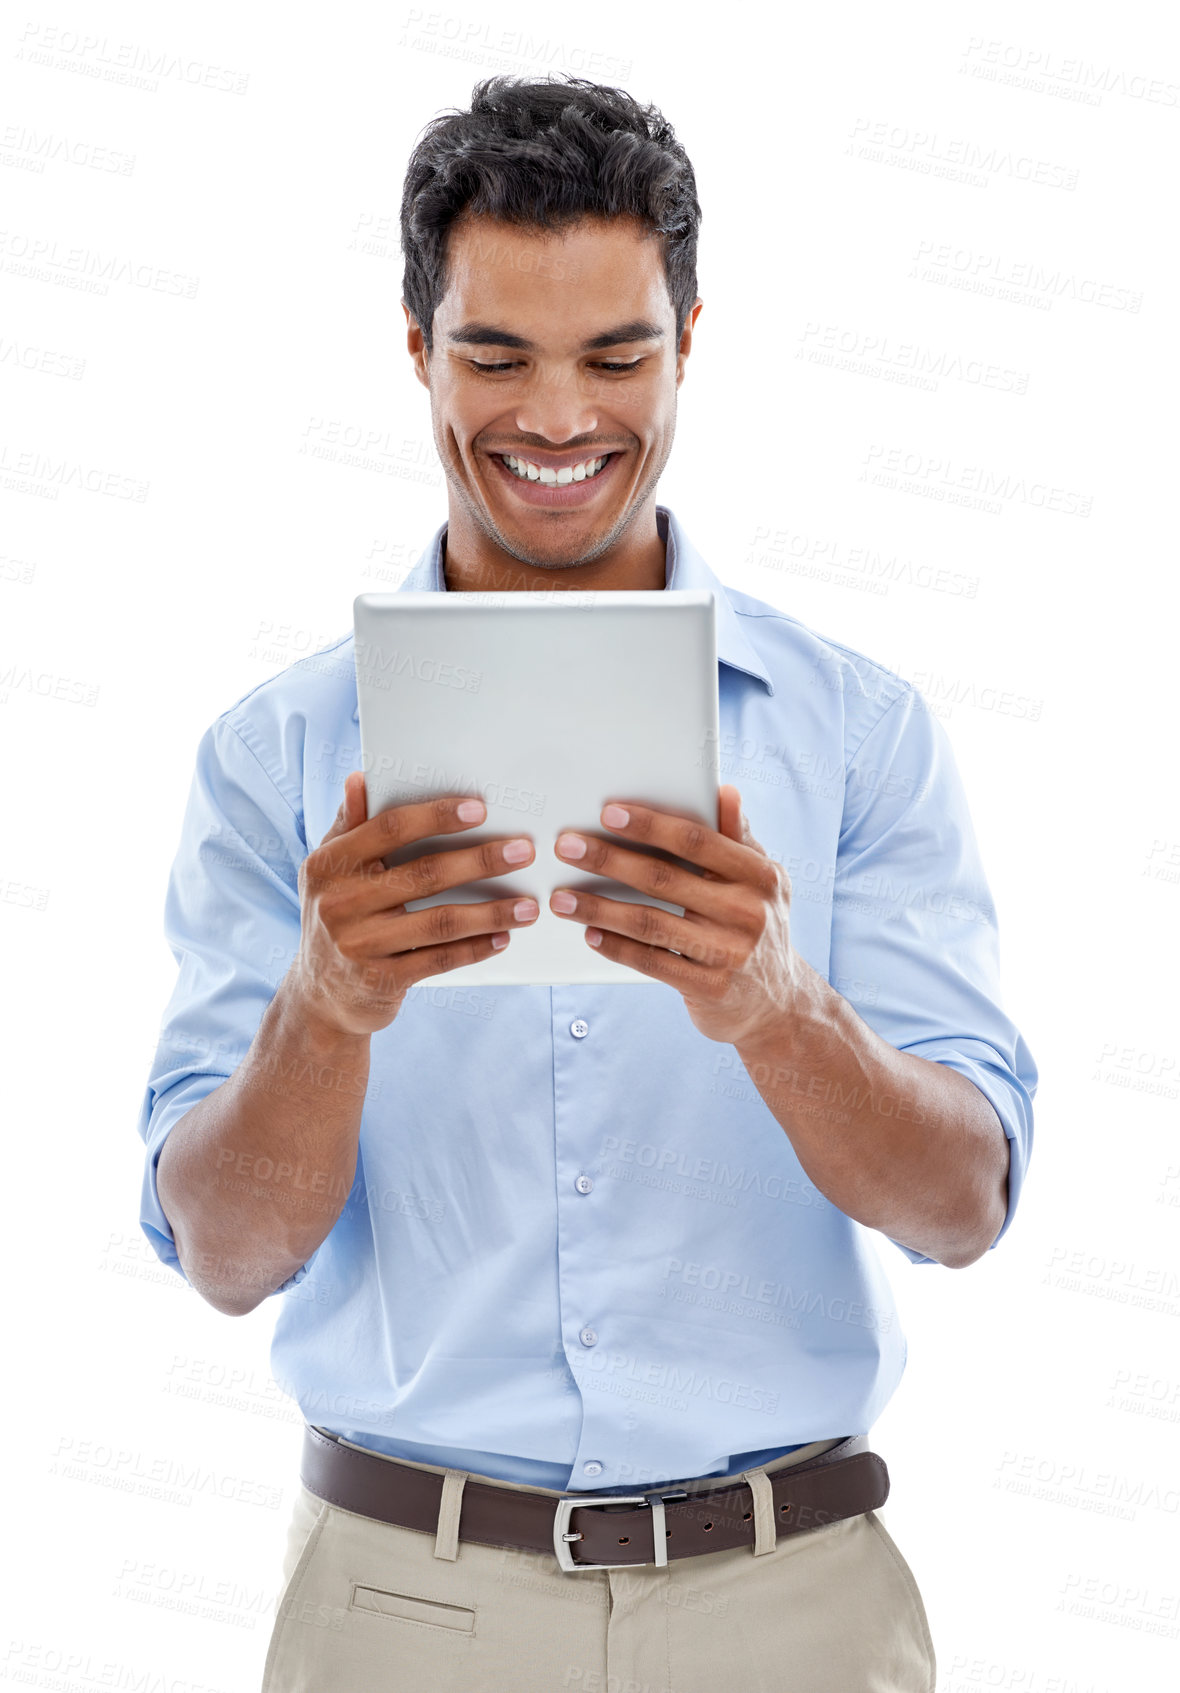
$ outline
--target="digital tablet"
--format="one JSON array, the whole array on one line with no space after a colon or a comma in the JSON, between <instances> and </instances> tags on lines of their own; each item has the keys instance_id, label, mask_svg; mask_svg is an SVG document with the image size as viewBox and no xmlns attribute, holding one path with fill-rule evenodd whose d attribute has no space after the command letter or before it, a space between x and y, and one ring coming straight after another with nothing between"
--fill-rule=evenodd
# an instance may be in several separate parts
<instances>
[{"instance_id":1,"label":"digital tablet","mask_svg":"<svg viewBox=\"0 0 1180 1693\"><path fill-rule=\"evenodd\" d=\"M422 979L426 982L500 985L650 982L653 978L595 952L585 940L586 923L553 914L548 901L554 888L586 889L682 915L683 909L618 882L580 870L554 853L555 838L566 828L609 841L621 841L599 822L604 804L626 798L718 828L718 677L714 596L711 590L558 590L504 592L416 591L359 594L354 602L355 652L362 759L369 818L392 805L455 793L481 797L488 808L483 824L399 847L382 861L391 869L413 856L522 835L532 838L536 857L524 867L406 902L406 909L532 895L541 911L533 925L511 929L507 947L485 959ZM695 872L700 869L656 847L633 846Z\"/></svg>"}]
</instances>

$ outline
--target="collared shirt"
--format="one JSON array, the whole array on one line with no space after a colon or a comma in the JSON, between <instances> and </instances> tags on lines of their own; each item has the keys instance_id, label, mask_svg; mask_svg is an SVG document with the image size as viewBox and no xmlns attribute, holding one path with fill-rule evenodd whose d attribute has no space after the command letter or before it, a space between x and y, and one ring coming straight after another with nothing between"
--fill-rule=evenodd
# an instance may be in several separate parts
<instances>
[{"instance_id":1,"label":"collared shirt","mask_svg":"<svg viewBox=\"0 0 1180 1693\"><path fill-rule=\"evenodd\" d=\"M391 1025L373 1035L355 1182L337 1222L307 1263L279 1290L270 1368L310 1422L393 1456L566 1491L617 1491L739 1471L815 1440L870 1430L900 1382L907 1351L881 1255L899 1250L916 1265L936 1261L849 1218L814 1187L733 1047L699 1033L674 987L654 980L593 986L414 986ZM1037 1067L1000 1000L996 917L948 736L915 687L868 657L716 578L667 506L657 507L669 588L708 588L716 595L721 779L736 783L755 839L790 873L792 944L886 1042L965 1074L992 1104L1011 1146L1006 1232L1018 1202L1031 1149ZM156 1187L156 1161L169 1130L237 1068L300 945L299 865L333 823L348 771L362 768L352 634L246 692L204 732L166 896L164 924L180 973L166 1009L138 1125L147 1149L140 1222L161 1259L183 1273ZM444 592L443 525L399 589ZM284 1175L294 1191L316 1179L298 1166Z\"/></svg>"}]
</instances>

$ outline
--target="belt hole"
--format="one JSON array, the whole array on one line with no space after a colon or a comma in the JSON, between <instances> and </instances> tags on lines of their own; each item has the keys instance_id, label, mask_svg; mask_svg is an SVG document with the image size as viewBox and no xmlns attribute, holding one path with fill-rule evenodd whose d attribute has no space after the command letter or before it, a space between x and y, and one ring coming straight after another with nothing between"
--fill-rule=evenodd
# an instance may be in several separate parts
<instances>
[{"instance_id":1,"label":"belt hole","mask_svg":"<svg viewBox=\"0 0 1180 1693\"><path fill-rule=\"evenodd\" d=\"M617 1544L624 1545L629 1544L629 1536L627 1537L620 1537Z\"/></svg>"},{"instance_id":2,"label":"belt hole","mask_svg":"<svg viewBox=\"0 0 1180 1693\"><path fill-rule=\"evenodd\" d=\"M743 1520L751 1520L753 1514L752 1512L748 1512L744 1514Z\"/></svg>"},{"instance_id":3,"label":"belt hole","mask_svg":"<svg viewBox=\"0 0 1180 1693\"><path fill-rule=\"evenodd\" d=\"M780 1507L780 1514L787 1514L791 1508L791 1504L785 1504Z\"/></svg>"},{"instance_id":4,"label":"belt hole","mask_svg":"<svg viewBox=\"0 0 1180 1693\"><path fill-rule=\"evenodd\" d=\"M712 1530L714 1526L712 1522L703 1524L703 1528L706 1533Z\"/></svg>"}]
</instances>

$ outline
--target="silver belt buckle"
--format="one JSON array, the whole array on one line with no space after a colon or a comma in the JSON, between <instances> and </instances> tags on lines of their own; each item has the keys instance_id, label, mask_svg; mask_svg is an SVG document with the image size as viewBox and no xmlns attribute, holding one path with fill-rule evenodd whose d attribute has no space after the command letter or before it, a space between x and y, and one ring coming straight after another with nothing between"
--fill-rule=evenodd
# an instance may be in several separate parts
<instances>
[{"instance_id":1,"label":"silver belt buckle","mask_svg":"<svg viewBox=\"0 0 1180 1693\"><path fill-rule=\"evenodd\" d=\"M665 1493L656 1492L629 1496L607 1495L584 1495L562 1498L556 1504L553 1536L555 1553L560 1567L564 1572L596 1569L635 1568L635 1564L612 1564L574 1563L569 1544L583 1538L581 1532L570 1530L571 1513L574 1508L600 1507L612 1504L633 1504L650 1506L652 1511L654 1563L660 1568L668 1564L664 1498L687 1497L687 1493L676 1489Z\"/></svg>"}]
</instances>

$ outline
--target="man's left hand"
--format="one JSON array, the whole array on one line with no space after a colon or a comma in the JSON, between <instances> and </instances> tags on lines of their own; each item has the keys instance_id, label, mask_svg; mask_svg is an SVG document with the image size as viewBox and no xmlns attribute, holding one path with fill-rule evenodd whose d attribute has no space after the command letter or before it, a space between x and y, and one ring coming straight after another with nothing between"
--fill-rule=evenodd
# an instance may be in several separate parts
<instances>
[{"instance_id":1,"label":"man's left hand","mask_svg":"<svg viewBox=\"0 0 1180 1693\"><path fill-rule=\"evenodd\" d=\"M791 943L789 917L791 886L788 874L751 835L736 786L719 788L720 830L628 801L608 804L601 814L602 826L620 839L656 847L701 868L701 876L625 845L563 831L553 850L569 866L607 877L685 910L680 917L651 905L614 900L582 890L556 889L549 902L554 913L587 925L587 940L604 955L679 990L695 1026L710 1039L735 1045L780 1022L802 994L806 965ZM585 845L581 857L567 855L561 848L571 838ZM572 912L558 910L561 897L577 900Z\"/></svg>"}]
</instances>

